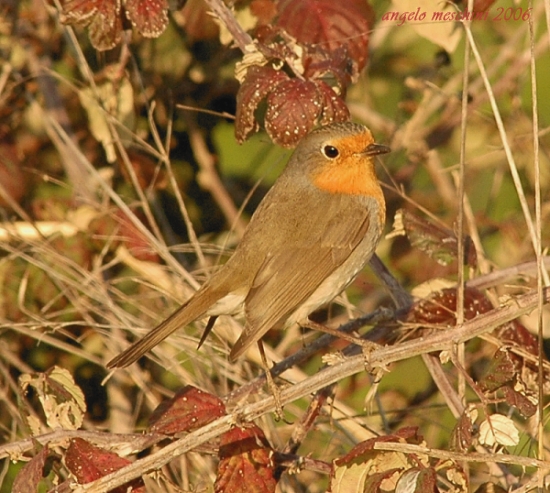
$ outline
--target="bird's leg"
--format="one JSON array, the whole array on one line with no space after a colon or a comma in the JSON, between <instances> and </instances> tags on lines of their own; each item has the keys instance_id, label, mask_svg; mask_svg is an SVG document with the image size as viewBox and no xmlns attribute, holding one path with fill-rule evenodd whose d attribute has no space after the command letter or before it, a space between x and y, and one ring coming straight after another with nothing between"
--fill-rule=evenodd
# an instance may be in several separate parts
<instances>
[{"instance_id":1,"label":"bird's leg","mask_svg":"<svg viewBox=\"0 0 550 493\"><path fill-rule=\"evenodd\" d=\"M257 344L259 349L266 377L268 388L273 397L275 401L275 419L278 421L283 418L283 409L281 404L279 388L277 386L274 381L268 364L267 359L262 341L260 339Z\"/></svg>"}]
</instances>

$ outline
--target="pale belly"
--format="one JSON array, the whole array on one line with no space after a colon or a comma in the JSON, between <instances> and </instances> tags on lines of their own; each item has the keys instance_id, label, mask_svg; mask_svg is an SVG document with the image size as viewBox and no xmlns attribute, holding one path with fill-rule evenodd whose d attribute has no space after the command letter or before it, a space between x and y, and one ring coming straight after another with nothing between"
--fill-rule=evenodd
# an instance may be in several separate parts
<instances>
[{"instance_id":1,"label":"pale belly","mask_svg":"<svg viewBox=\"0 0 550 493\"><path fill-rule=\"evenodd\" d=\"M371 257L378 243L382 231L376 231L368 234L346 261L332 274L321 283L320 285L308 299L292 313L285 324L285 328L305 320L309 315L318 308L331 301L343 291L355 278L358 274L365 266Z\"/></svg>"}]
</instances>

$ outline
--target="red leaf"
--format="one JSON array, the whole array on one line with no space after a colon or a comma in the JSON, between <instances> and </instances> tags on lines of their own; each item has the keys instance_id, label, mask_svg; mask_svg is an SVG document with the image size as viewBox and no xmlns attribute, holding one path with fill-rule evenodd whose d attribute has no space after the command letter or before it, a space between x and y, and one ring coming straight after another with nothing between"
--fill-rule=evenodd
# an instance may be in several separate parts
<instances>
[{"instance_id":1,"label":"red leaf","mask_svg":"<svg viewBox=\"0 0 550 493\"><path fill-rule=\"evenodd\" d=\"M220 463L214 489L218 493L265 493L274 492L276 487L276 481L274 477L274 466L271 458L272 450L269 446L261 429L254 425L243 428L234 428L224 434L221 438L221 444L219 452Z\"/></svg>"},{"instance_id":2,"label":"red leaf","mask_svg":"<svg viewBox=\"0 0 550 493\"><path fill-rule=\"evenodd\" d=\"M321 103L315 83L307 80L289 79L278 84L275 90L268 95L267 102L267 109L265 117L265 129L274 142L286 147L291 147L309 133L314 126L321 111Z\"/></svg>"},{"instance_id":3,"label":"red leaf","mask_svg":"<svg viewBox=\"0 0 550 493\"><path fill-rule=\"evenodd\" d=\"M123 458L114 453L105 450L95 446L80 438L72 439L66 453L65 462L68 468L76 477L79 483L88 483L122 468L132 462L127 459ZM129 491L133 492L144 493L145 489L142 479L137 479L111 491L111 493L124 493Z\"/></svg>"},{"instance_id":4,"label":"red leaf","mask_svg":"<svg viewBox=\"0 0 550 493\"><path fill-rule=\"evenodd\" d=\"M507 324L498 330L497 334L500 340L513 345L519 347L537 357L539 351L538 348L538 338L526 329L524 325L517 321L512 321L511 323ZM518 355L514 355L513 358L519 359ZM537 371L534 367L532 371Z\"/></svg>"},{"instance_id":5,"label":"red leaf","mask_svg":"<svg viewBox=\"0 0 550 493\"><path fill-rule=\"evenodd\" d=\"M15 478L12 487L12 493L25 493L39 491L39 484L43 477L44 466L49 453L49 449L46 445L41 451L26 464L24 465Z\"/></svg>"},{"instance_id":6,"label":"red leaf","mask_svg":"<svg viewBox=\"0 0 550 493\"><path fill-rule=\"evenodd\" d=\"M125 4L126 15L133 25L144 37L153 38L160 36L166 28L168 24L168 4L167 0L125 0Z\"/></svg>"},{"instance_id":7,"label":"red leaf","mask_svg":"<svg viewBox=\"0 0 550 493\"><path fill-rule=\"evenodd\" d=\"M320 122L323 125L334 122L341 122L348 121L350 118L349 110L343 99L336 94L332 88L322 81L317 81L317 87L323 102L321 103L323 112Z\"/></svg>"},{"instance_id":8,"label":"red leaf","mask_svg":"<svg viewBox=\"0 0 550 493\"><path fill-rule=\"evenodd\" d=\"M448 288L432 294L429 298L421 300L414 305L408 317L408 321L413 323L444 324L450 326L454 326L456 322L456 315L457 293L455 288ZM470 320L476 317L477 315L491 311L494 308L488 298L480 291L474 288L466 287L464 294L464 315L466 320Z\"/></svg>"},{"instance_id":9,"label":"red leaf","mask_svg":"<svg viewBox=\"0 0 550 493\"><path fill-rule=\"evenodd\" d=\"M226 413L225 407L222 401L214 395L204 392L192 386L185 386L176 393L173 398L162 402L155 410L150 417L150 431L167 435L171 435L182 432L188 432L199 428L209 423L222 416Z\"/></svg>"},{"instance_id":10,"label":"red leaf","mask_svg":"<svg viewBox=\"0 0 550 493\"><path fill-rule=\"evenodd\" d=\"M325 124L335 121L349 121L349 112L344 102L331 88L321 81L312 81L296 79L290 79L280 83L267 97L267 109L265 117L265 128L273 141L285 147L293 147L319 123Z\"/></svg>"},{"instance_id":11,"label":"red leaf","mask_svg":"<svg viewBox=\"0 0 550 493\"><path fill-rule=\"evenodd\" d=\"M340 47L345 47L348 54L357 64L359 71L365 66L368 54L368 40L371 27L373 23L373 10L365 0L348 0L344 2L339 2L332 0L280 0L278 6L279 14L278 25L283 28L300 43L315 45L319 44L330 51L334 51Z\"/></svg>"},{"instance_id":12,"label":"red leaf","mask_svg":"<svg viewBox=\"0 0 550 493\"><path fill-rule=\"evenodd\" d=\"M237 96L237 106L235 130L237 140L240 143L244 142L249 135L257 130L259 126L255 118L255 112L261 101L283 81L289 80L289 77L284 72L275 70L272 66L251 66L248 70L244 80L239 89Z\"/></svg>"},{"instance_id":13,"label":"red leaf","mask_svg":"<svg viewBox=\"0 0 550 493\"><path fill-rule=\"evenodd\" d=\"M63 22L71 24L74 23L85 25L89 24L89 36L93 46L100 51L111 49L121 40L122 22L120 14L120 0L70 0L63 5Z\"/></svg>"}]
</instances>

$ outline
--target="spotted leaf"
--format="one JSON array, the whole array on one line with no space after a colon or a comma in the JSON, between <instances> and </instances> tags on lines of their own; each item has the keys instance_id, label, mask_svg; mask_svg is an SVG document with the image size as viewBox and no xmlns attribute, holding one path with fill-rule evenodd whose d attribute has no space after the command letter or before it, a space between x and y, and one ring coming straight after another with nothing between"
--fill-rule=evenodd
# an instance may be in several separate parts
<instances>
[{"instance_id":1,"label":"spotted leaf","mask_svg":"<svg viewBox=\"0 0 550 493\"><path fill-rule=\"evenodd\" d=\"M152 432L172 435L181 432L188 432L199 428L224 415L225 413L225 407L222 401L214 395L205 392L191 386L185 386L176 393L173 398L165 401L158 406L150 417L150 429Z\"/></svg>"},{"instance_id":2,"label":"spotted leaf","mask_svg":"<svg viewBox=\"0 0 550 493\"><path fill-rule=\"evenodd\" d=\"M234 428L222 435L219 453L220 463L214 489L215 493L269 493L275 491L276 481L274 474L274 465L272 459L272 450L269 446L261 429L254 424L243 428Z\"/></svg>"},{"instance_id":3,"label":"spotted leaf","mask_svg":"<svg viewBox=\"0 0 550 493\"><path fill-rule=\"evenodd\" d=\"M168 4L167 0L126 0L124 5L127 16L133 25L144 37L151 38L158 37L166 28L168 24Z\"/></svg>"},{"instance_id":4,"label":"spotted leaf","mask_svg":"<svg viewBox=\"0 0 550 493\"><path fill-rule=\"evenodd\" d=\"M272 66L256 66L250 67L247 71L245 78L240 87L237 96L236 126L235 127L236 137L239 143L243 142L253 133L258 130L259 125L255 117L255 113L258 107L268 94L276 88L279 83L290 79L284 72L275 70Z\"/></svg>"},{"instance_id":5,"label":"spotted leaf","mask_svg":"<svg viewBox=\"0 0 550 493\"><path fill-rule=\"evenodd\" d=\"M67 467L76 477L80 484L88 483L120 469L132 462L116 454L95 446L80 438L76 438L71 441L66 453L65 460ZM114 493L125 493L129 492L140 493L144 493L145 490L142 479L138 479L110 491Z\"/></svg>"}]
</instances>

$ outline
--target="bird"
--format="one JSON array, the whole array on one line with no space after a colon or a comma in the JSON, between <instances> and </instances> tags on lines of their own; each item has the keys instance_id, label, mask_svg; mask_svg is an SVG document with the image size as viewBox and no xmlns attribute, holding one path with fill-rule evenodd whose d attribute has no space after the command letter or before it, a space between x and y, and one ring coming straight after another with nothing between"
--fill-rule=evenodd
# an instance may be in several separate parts
<instances>
[{"instance_id":1,"label":"bird","mask_svg":"<svg viewBox=\"0 0 550 493\"><path fill-rule=\"evenodd\" d=\"M190 298L165 320L109 362L107 368L122 368L130 365L176 330L206 316L211 317L199 344L204 342L218 315L244 312L244 329L231 350L229 360L234 363L254 342L261 346L261 338L272 329L283 329L307 320L313 311L331 301L351 283L371 258L379 242L385 223L385 200L375 169L374 156L389 153L391 148L375 142L371 132L365 125L349 122L327 124L314 129L300 140L283 171L255 210L234 253Z\"/></svg>"}]
</instances>

